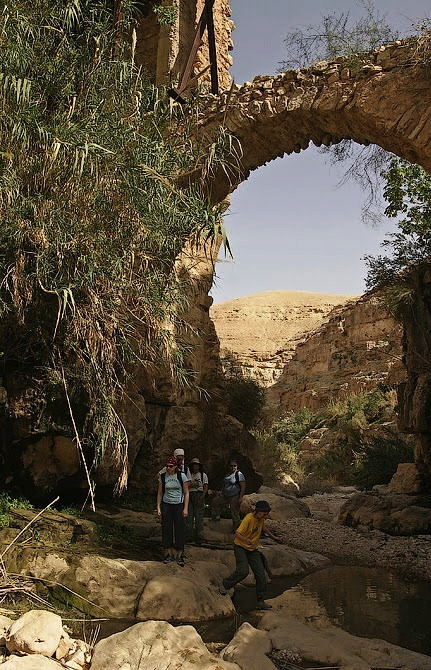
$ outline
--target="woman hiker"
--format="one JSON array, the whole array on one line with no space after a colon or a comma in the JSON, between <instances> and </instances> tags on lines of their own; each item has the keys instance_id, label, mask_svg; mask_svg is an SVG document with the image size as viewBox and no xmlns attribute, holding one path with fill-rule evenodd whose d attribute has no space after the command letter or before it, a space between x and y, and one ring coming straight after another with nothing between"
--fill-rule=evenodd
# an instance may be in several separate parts
<instances>
[{"instance_id":1,"label":"woman hiker","mask_svg":"<svg viewBox=\"0 0 431 670\"><path fill-rule=\"evenodd\" d=\"M187 537L187 541L192 541L195 532L196 544L201 544L203 540L203 526L205 503L205 498L208 491L208 479L207 474L203 471L203 467L198 458L195 458L190 461L191 472L189 484L189 512L186 523Z\"/></svg>"},{"instance_id":2,"label":"woman hiker","mask_svg":"<svg viewBox=\"0 0 431 670\"><path fill-rule=\"evenodd\" d=\"M257 604L256 608L260 610L272 609L271 605L265 602L266 589L267 583L264 565L258 547L260 536L263 530L271 539L279 543L283 541L276 536L264 525L271 509L269 503L263 499L256 502L254 511L246 515L235 533L234 548L236 563L236 570L220 584L219 591L221 595L226 595L227 591L246 578L251 567L256 581Z\"/></svg>"},{"instance_id":3,"label":"woman hiker","mask_svg":"<svg viewBox=\"0 0 431 670\"><path fill-rule=\"evenodd\" d=\"M162 526L162 541L164 552L164 563L168 564L176 559L178 565L184 568L184 559L183 555L185 540L185 520L188 516L189 496L189 482L185 473L178 470L175 457L169 456L166 462L166 472L160 474L159 479L157 497L157 515L161 516Z\"/></svg>"}]
</instances>

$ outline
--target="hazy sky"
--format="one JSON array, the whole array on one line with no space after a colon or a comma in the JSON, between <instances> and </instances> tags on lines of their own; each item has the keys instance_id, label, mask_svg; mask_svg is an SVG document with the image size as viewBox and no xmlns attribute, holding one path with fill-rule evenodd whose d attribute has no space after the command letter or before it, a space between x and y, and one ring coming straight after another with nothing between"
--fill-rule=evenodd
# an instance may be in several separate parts
<instances>
[{"instance_id":1,"label":"hazy sky","mask_svg":"<svg viewBox=\"0 0 431 670\"><path fill-rule=\"evenodd\" d=\"M342 167L330 167L327 158L311 145L306 151L279 159L255 171L233 194L230 211L225 221L234 256L234 261L223 260L216 265L218 278L212 292L216 303L267 290L304 290L328 293L361 294L364 290L365 265L362 258L365 254L378 252L381 240L395 225L389 220L376 228L363 224L360 217L365 194L352 182L337 188L343 173ZM256 74L274 74L286 55L284 40L288 31L295 27L318 23L322 16L335 12L349 11L353 17L364 13L355 0L231 0L235 29L232 73L237 84L252 79ZM409 34L411 25L421 18L431 16L430 0L410 0L401 11L399 0L375 0L374 5L381 13L386 13L388 22L403 34Z\"/></svg>"}]
</instances>

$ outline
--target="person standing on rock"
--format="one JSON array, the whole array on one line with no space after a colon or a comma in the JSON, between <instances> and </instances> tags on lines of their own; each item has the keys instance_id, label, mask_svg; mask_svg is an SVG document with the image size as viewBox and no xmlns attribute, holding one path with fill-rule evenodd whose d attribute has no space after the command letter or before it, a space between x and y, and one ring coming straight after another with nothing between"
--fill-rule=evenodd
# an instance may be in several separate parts
<instances>
[{"instance_id":1,"label":"person standing on rock","mask_svg":"<svg viewBox=\"0 0 431 670\"><path fill-rule=\"evenodd\" d=\"M203 540L203 526L205 503L205 498L208 491L208 475L203 471L203 467L198 458L193 458L190 463L191 469L191 475L189 485L189 513L187 518L186 527L187 531L186 534L188 542L193 540L193 535L195 531L196 544L201 544Z\"/></svg>"},{"instance_id":2,"label":"person standing on rock","mask_svg":"<svg viewBox=\"0 0 431 670\"><path fill-rule=\"evenodd\" d=\"M160 474L159 479L157 497L157 515L161 516L162 528L162 539L164 554L164 563L168 564L176 559L179 566L184 568L185 520L188 516L189 496L189 482L186 475L177 468L177 462L175 456L169 456L166 463L166 471Z\"/></svg>"},{"instance_id":3,"label":"person standing on rock","mask_svg":"<svg viewBox=\"0 0 431 670\"><path fill-rule=\"evenodd\" d=\"M271 510L269 503L263 499L256 503L254 511L246 515L235 533L234 548L236 563L236 569L231 575L223 580L219 588L220 595L226 595L227 591L246 578L250 567L256 579L257 609L263 610L272 609L271 605L265 602L267 582L265 570L261 555L258 549L259 540L263 530L271 539L280 543L281 539L274 535L265 525L265 521Z\"/></svg>"},{"instance_id":4,"label":"person standing on rock","mask_svg":"<svg viewBox=\"0 0 431 670\"><path fill-rule=\"evenodd\" d=\"M220 516L221 508L225 505L229 507L232 518L232 532L236 531L240 524L240 508L246 487L246 482L244 474L238 468L238 462L234 459L230 459L229 464L229 471L224 478L222 484L222 489L221 494L215 497L212 502L212 508L213 520L220 520Z\"/></svg>"}]
</instances>

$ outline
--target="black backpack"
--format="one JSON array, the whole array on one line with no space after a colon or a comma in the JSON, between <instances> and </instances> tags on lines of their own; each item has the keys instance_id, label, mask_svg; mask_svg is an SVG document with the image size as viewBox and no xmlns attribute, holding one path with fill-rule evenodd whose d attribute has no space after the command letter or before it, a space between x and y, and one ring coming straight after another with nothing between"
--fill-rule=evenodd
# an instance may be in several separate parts
<instances>
[{"instance_id":1,"label":"black backpack","mask_svg":"<svg viewBox=\"0 0 431 670\"><path fill-rule=\"evenodd\" d=\"M182 478L182 474L184 474L180 471L178 469L176 473L179 483L180 483L183 494L184 494L184 483ZM165 490L166 472L165 472L161 474L162 489L162 493L164 496Z\"/></svg>"}]
</instances>

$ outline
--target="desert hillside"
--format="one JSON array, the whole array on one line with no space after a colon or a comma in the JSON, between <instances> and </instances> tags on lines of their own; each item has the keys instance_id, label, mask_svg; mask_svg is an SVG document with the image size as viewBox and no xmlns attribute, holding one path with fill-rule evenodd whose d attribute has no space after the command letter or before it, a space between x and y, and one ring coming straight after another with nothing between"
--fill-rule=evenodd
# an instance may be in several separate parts
<instances>
[{"instance_id":1,"label":"desert hillside","mask_svg":"<svg viewBox=\"0 0 431 670\"><path fill-rule=\"evenodd\" d=\"M349 301L355 299L355 296L317 293L304 291L289 291L279 290L264 292L213 305L210 314L214 322L221 345L222 354L228 350L233 351L253 376L267 386L273 384L279 377L286 362L290 360L298 344L325 321L330 313L335 307L344 305Z\"/></svg>"}]
</instances>

